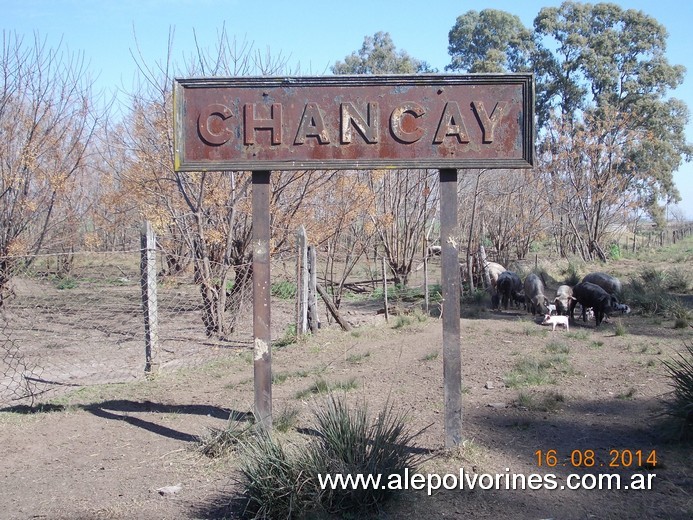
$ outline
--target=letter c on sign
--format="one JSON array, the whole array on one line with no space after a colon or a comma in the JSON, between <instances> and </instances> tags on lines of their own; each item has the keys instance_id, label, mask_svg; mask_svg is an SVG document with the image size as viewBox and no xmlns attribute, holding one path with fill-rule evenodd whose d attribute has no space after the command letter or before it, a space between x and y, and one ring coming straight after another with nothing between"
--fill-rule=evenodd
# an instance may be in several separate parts
<instances>
[{"instance_id":1,"label":"letter c on sign","mask_svg":"<svg viewBox=\"0 0 693 520\"><path fill-rule=\"evenodd\" d=\"M209 145L221 145L227 142L232 136L232 131L224 122L233 115L230 109L222 104L210 104L203 109L198 118L198 131L202 139Z\"/></svg>"},{"instance_id":2,"label":"letter c on sign","mask_svg":"<svg viewBox=\"0 0 693 520\"><path fill-rule=\"evenodd\" d=\"M421 127L417 126L412 127L412 122L421 117L425 114L425 109L419 104L415 102L406 102L401 104L393 110L390 120L391 130L395 138L405 143L414 143L423 137L424 131ZM412 118L405 118L405 114L409 114Z\"/></svg>"}]
</instances>

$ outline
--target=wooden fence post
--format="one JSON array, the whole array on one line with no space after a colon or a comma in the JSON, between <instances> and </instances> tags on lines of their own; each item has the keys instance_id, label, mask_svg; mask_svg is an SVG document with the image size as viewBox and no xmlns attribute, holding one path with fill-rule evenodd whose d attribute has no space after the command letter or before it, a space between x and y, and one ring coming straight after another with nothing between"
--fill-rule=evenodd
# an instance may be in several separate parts
<instances>
[{"instance_id":1,"label":"wooden fence post","mask_svg":"<svg viewBox=\"0 0 693 520\"><path fill-rule=\"evenodd\" d=\"M307 294L308 326L312 333L317 333L319 326L319 321L317 309L317 255L315 246L307 246L308 266L308 278L309 278Z\"/></svg>"},{"instance_id":2,"label":"wooden fence post","mask_svg":"<svg viewBox=\"0 0 693 520\"><path fill-rule=\"evenodd\" d=\"M384 311L385 321L389 323L388 293L388 287L386 267L386 261L384 256L382 259L383 287L384 299Z\"/></svg>"},{"instance_id":3,"label":"wooden fence post","mask_svg":"<svg viewBox=\"0 0 693 520\"><path fill-rule=\"evenodd\" d=\"M493 292L489 270L488 260L487 259L485 249L482 243L480 241L479 246L479 255L481 266L481 272L483 276L484 284L489 294L492 294Z\"/></svg>"},{"instance_id":4,"label":"wooden fence post","mask_svg":"<svg viewBox=\"0 0 693 520\"><path fill-rule=\"evenodd\" d=\"M150 377L157 373L159 368L158 353L159 348L158 333L157 292L156 267L156 237L150 222L146 221L143 225L141 235L141 259L140 263L142 298L145 333L145 374Z\"/></svg>"},{"instance_id":5,"label":"wooden fence post","mask_svg":"<svg viewBox=\"0 0 693 520\"><path fill-rule=\"evenodd\" d=\"M309 282L308 267L307 236L305 228L302 224L297 233L297 301L296 332L298 336L308 333L308 286Z\"/></svg>"},{"instance_id":6,"label":"wooden fence post","mask_svg":"<svg viewBox=\"0 0 693 520\"><path fill-rule=\"evenodd\" d=\"M428 317L429 311L429 288L428 265L428 253L429 245L428 236L426 236L423 241L424 247L423 267L424 287L424 295L425 313Z\"/></svg>"}]
</instances>

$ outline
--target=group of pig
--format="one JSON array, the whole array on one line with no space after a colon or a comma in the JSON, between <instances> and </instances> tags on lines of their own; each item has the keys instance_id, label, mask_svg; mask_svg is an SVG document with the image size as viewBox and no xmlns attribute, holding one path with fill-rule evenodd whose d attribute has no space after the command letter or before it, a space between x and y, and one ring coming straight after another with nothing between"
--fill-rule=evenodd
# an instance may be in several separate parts
<instances>
[{"instance_id":1,"label":"group of pig","mask_svg":"<svg viewBox=\"0 0 693 520\"><path fill-rule=\"evenodd\" d=\"M594 314L597 328L605 318L616 313L630 313L630 308L618 300L622 290L621 282L616 278L604 273L591 273L585 276L582 281L574 286L562 285L558 287L555 297L551 300L545 295L545 286L540 276L533 273L528 275L523 282L517 274L507 270L500 264L489 262L488 267L492 287L495 291L493 298L493 307L507 310L510 304L523 305L526 310L534 315L539 314L545 316L544 323L552 324L551 315L570 316L570 320L574 320L574 312L577 305L581 305L583 321L587 321L588 314ZM567 329L567 320L560 321Z\"/></svg>"}]
</instances>

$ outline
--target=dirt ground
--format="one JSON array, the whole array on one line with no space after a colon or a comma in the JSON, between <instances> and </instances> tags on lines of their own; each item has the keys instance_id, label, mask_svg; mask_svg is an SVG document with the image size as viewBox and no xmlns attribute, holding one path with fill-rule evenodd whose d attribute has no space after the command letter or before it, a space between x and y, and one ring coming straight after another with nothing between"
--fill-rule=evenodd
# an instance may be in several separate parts
<instances>
[{"instance_id":1,"label":"dirt ground","mask_svg":"<svg viewBox=\"0 0 693 520\"><path fill-rule=\"evenodd\" d=\"M294 408L301 412L293 429L279 436L289 444L312 426L312 408L321 401L319 396L296 397L320 378L333 384L353 379L357 387L345 393L351 401L365 402L374 414L388 401L407 413L413 430L426 429L417 439L417 450L424 457L418 472L459 475L461 467L467 474L555 474L559 489L571 474L618 473L626 484L633 474L654 475L651 490L487 489L439 491L428 497L425 491L401 491L379 518L517 518L521 519L656 518L681 519L693 517L693 457L689 444L667 442L660 413L663 397L671 389L661 359L669 359L692 339L691 329L675 329L672 323L634 315L618 318L595 329L594 322L552 332L523 311L492 312L483 307L463 307L461 325L463 376L463 444L459 450L444 450L442 328L441 320L416 314L385 320L373 307L349 303L343 309L348 319L359 326L350 333L329 329L273 352L273 405L276 416ZM28 413L21 406L0 411L0 441L4 449L0 469L0 519L151 519L238 518L240 514L237 458L210 459L196 451L197 440L210 427L223 428L230 413L251 411L253 400L252 355L247 345L219 354L205 365L165 371L155 380L88 386L56 399L40 413ZM516 388L511 382L515 367L533 360L548 367L544 381ZM609 468L614 455L642 453L646 458L655 451L656 466ZM594 452L594 468L573 467L573 462ZM161 494L159 488L181 485L175 494ZM548 452L557 456L555 468L546 466ZM285 320L289 314L278 310L272 319ZM626 333L615 334L619 321Z\"/></svg>"}]
</instances>

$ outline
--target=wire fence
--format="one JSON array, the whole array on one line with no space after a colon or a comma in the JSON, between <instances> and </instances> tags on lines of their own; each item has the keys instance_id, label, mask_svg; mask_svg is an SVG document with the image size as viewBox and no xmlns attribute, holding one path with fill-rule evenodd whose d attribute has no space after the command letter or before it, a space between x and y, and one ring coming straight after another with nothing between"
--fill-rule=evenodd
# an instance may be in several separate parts
<instances>
[{"instance_id":1,"label":"wire fence","mask_svg":"<svg viewBox=\"0 0 693 520\"><path fill-rule=\"evenodd\" d=\"M0 309L0 407L38 404L88 385L133 381L145 377L145 331L140 274L140 250L113 253L71 253L68 260L65 255L49 255L23 259L23 265L13 273L10 289L11 294ZM252 295L248 296L236 306L239 315L232 332L223 337L206 335L202 317L203 303L192 270L188 269L184 273L157 279L158 300L157 313L159 347L157 357L159 371L166 371L198 365L222 356L252 349ZM273 324L272 338L279 338L286 333L286 327L294 318L294 302L280 294L272 304ZM294 280L296 266L277 258L272 264L273 283ZM58 267L70 263L69 271Z\"/></svg>"}]
</instances>

